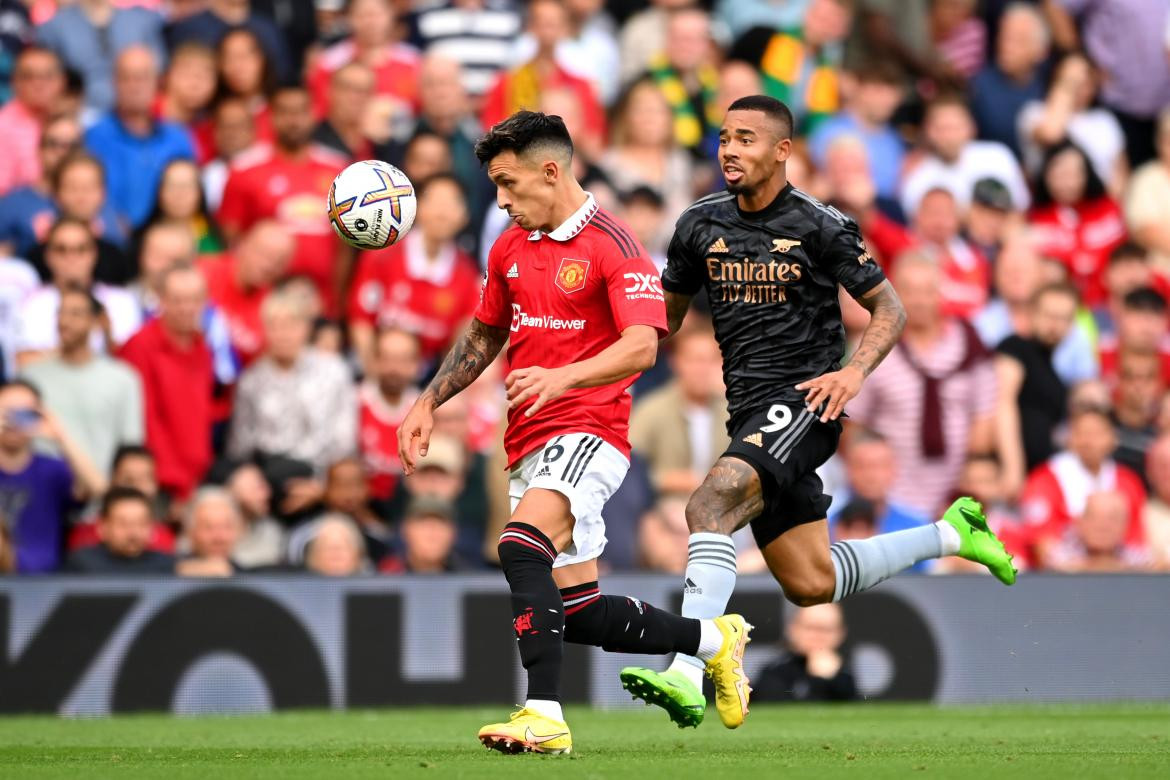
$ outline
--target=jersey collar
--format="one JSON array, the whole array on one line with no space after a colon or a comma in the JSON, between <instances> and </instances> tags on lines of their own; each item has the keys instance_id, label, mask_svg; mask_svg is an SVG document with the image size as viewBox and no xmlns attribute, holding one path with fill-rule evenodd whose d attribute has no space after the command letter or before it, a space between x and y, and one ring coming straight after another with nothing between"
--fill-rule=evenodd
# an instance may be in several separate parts
<instances>
[{"instance_id":1,"label":"jersey collar","mask_svg":"<svg viewBox=\"0 0 1170 780\"><path fill-rule=\"evenodd\" d=\"M581 232L597 212L599 208L592 193L586 192L587 198L580 208L563 223L552 231L546 234L539 230L535 230L530 233L528 240L537 242L544 235L558 242L567 242Z\"/></svg>"}]
</instances>

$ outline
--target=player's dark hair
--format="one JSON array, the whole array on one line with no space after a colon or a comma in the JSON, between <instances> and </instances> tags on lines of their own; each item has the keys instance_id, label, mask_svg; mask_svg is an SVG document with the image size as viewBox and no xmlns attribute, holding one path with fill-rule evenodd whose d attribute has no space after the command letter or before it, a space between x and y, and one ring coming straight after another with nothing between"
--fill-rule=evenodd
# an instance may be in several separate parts
<instances>
[{"instance_id":1,"label":"player's dark hair","mask_svg":"<svg viewBox=\"0 0 1170 780\"><path fill-rule=\"evenodd\" d=\"M530 150L541 149L555 150L571 159L573 152L573 141L561 117L533 111L522 110L495 125L475 144L475 154L481 165L486 165L502 152L511 151L519 156Z\"/></svg>"},{"instance_id":2,"label":"player's dark hair","mask_svg":"<svg viewBox=\"0 0 1170 780\"><path fill-rule=\"evenodd\" d=\"M1127 311L1141 311L1165 315L1167 309L1167 302L1164 296L1152 287L1139 287L1126 294L1123 299L1123 308Z\"/></svg>"},{"instance_id":3,"label":"player's dark hair","mask_svg":"<svg viewBox=\"0 0 1170 780\"><path fill-rule=\"evenodd\" d=\"M770 119L780 124L783 128L780 135L782 139L792 137L794 122L792 112L785 103L767 95L750 95L735 100L728 108L728 112L735 111L758 111L763 113Z\"/></svg>"},{"instance_id":4,"label":"player's dark hair","mask_svg":"<svg viewBox=\"0 0 1170 780\"><path fill-rule=\"evenodd\" d=\"M1073 300L1075 305L1079 305L1081 300L1079 292L1075 286L1068 282L1062 281L1058 281L1043 285L1032 294L1030 301L1031 305L1036 306L1046 296L1054 294L1057 295L1063 295Z\"/></svg>"},{"instance_id":5,"label":"player's dark hair","mask_svg":"<svg viewBox=\"0 0 1170 780\"><path fill-rule=\"evenodd\" d=\"M1129 261L1136 261L1144 264L1148 262L1148 253L1146 249L1140 245L1132 241L1126 241L1117 247L1110 253L1109 260L1109 265Z\"/></svg>"},{"instance_id":6,"label":"player's dark hair","mask_svg":"<svg viewBox=\"0 0 1170 780\"><path fill-rule=\"evenodd\" d=\"M103 497L100 509L100 516L107 519L114 507L118 504L131 501L138 502L145 506L149 514L153 515L154 508L149 498L140 490L130 487L115 486L110 488Z\"/></svg>"},{"instance_id":7,"label":"player's dark hair","mask_svg":"<svg viewBox=\"0 0 1170 780\"><path fill-rule=\"evenodd\" d=\"M61 290L60 297L62 302L67 295L75 295L86 299L90 312L91 316L97 317L101 315L104 310L104 306L94 295L91 289L78 283L69 283Z\"/></svg>"},{"instance_id":8,"label":"player's dark hair","mask_svg":"<svg viewBox=\"0 0 1170 780\"><path fill-rule=\"evenodd\" d=\"M42 402L42 395L40 390L36 384L29 380L24 378L16 378L0 382L0 393L11 388L23 388L33 394L38 402Z\"/></svg>"},{"instance_id":9,"label":"player's dark hair","mask_svg":"<svg viewBox=\"0 0 1170 780\"><path fill-rule=\"evenodd\" d=\"M154 462L155 458L151 452L146 446L139 444L122 444L116 450L113 459L111 471L116 471L124 460L135 457L139 457L146 458Z\"/></svg>"}]
</instances>

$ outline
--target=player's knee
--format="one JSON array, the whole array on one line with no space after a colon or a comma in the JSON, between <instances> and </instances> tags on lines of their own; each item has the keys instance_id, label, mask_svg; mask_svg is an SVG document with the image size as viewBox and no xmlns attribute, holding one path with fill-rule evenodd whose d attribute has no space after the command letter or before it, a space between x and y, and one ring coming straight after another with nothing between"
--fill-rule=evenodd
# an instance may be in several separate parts
<instances>
[{"instance_id":1,"label":"player's knee","mask_svg":"<svg viewBox=\"0 0 1170 780\"><path fill-rule=\"evenodd\" d=\"M498 541L497 550L502 568L507 576L518 567L536 566L542 569L546 568L550 569L556 556L556 550L551 541L535 527L524 523L510 522L504 529Z\"/></svg>"},{"instance_id":2,"label":"player's knee","mask_svg":"<svg viewBox=\"0 0 1170 780\"><path fill-rule=\"evenodd\" d=\"M796 576L786 577L781 583L784 595L789 602L801 607L807 607L832 601L835 584L835 575L831 569L827 572L819 571L811 571Z\"/></svg>"},{"instance_id":3,"label":"player's knee","mask_svg":"<svg viewBox=\"0 0 1170 780\"><path fill-rule=\"evenodd\" d=\"M726 514L718 509L718 503L709 500L699 492L695 494L688 503L685 512L688 529L691 533L705 532L729 535L734 532L735 528L730 526Z\"/></svg>"}]
</instances>

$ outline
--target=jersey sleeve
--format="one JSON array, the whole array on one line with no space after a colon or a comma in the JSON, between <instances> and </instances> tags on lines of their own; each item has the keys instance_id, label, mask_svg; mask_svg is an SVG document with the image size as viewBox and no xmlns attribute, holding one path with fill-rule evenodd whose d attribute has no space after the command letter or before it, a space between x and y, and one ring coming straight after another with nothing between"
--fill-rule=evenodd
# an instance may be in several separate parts
<instances>
[{"instance_id":1,"label":"jersey sleeve","mask_svg":"<svg viewBox=\"0 0 1170 780\"><path fill-rule=\"evenodd\" d=\"M245 178L240 171L231 171L226 181L217 218L219 224L231 230L240 231L246 230L251 226L252 220L250 212L250 199L247 191Z\"/></svg>"},{"instance_id":2,"label":"jersey sleeve","mask_svg":"<svg viewBox=\"0 0 1170 780\"><path fill-rule=\"evenodd\" d=\"M660 338L668 335L663 288L656 267L641 249L640 254L629 259L615 252L607 252L603 257L601 266L616 327L619 332L635 325L647 325L655 328L659 333Z\"/></svg>"},{"instance_id":3,"label":"jersey sleeve","mask_svg":"<svg viewBox=\"0 0 1170 780\"><path fill-rule=\"evenodd\" d=\"M702 256L694 248L694 224L685 214L678 221L667 251L667 263L662 275L662 287L665 291L687 295L695 295L704 284L705 272Z\"/></svg>"},{"instance_id":4,"label":"jersey sleeve","mask_svg":"<svg viewBox=\"0 0 1170 780\"><path fill-rule=\"evenodd\" d=\"M825 228L827 239L823 246L821 260L830 273L846 290L852 297L857 298L868 292L885 280L885 275L876 261L870 253L855 223L851 220Z\"/></svg>"},{"instance_id":5,"label":"jersey sleeve","mask_svg":"<svg viewBox=\"0 0 1170 780\"><path fill-rule=\"evenodd\" d=\"M503 240L497 240L490 252L480 296L480 302L474 313L474 317L487 325L500 328L510 327L513 316L509 291L501 269Z\"/></svg>"}]
</instances>

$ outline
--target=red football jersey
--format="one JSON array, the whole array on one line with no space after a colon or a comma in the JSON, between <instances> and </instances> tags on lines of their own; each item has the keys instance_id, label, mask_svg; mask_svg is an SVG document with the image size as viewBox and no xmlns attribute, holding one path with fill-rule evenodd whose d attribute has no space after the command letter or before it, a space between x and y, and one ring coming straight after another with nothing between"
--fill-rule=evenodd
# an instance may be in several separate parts
<instances>
[{"instance_id":1,"label":"red football jersey","mask_svg":"<svg viewBox=\"0 0 1170 780\"><path fill-rule=\"evenodd\" d=\"M1039 251L1046 256L1058 259L1068 268L1072 281L1077 287L1086 306L1100 306L1109 299L1104 277L1110 255L1126 238L1126 226L1121 210L1112 198L1105 196L1080 204L1074 208L1052 205L1033 210L1028 218Z\"/></svg>"},{"instance_id":2,"label":"red football jersey","mask_svg":"<svg viewBox=\"0 0 1170 780\"><path fill-rule=\"evenodd\" d=\"M598 208L591 194L581 208L560 227L548 234L513 227L504 233L492 248L476 318L488 325L511 329L507 358L512 369L535 366L555 368L593 357L615 342L626 328L636 325L651 325L664 337L667 332L665 305L659 275L646 252L623 223ZM597 435L628 457L630 448L627 438L631 399L628 388L638 378L636 374L612 385L571 389L530 418L523 415L530 403L509 412L504 441L510 466L558 434L580 432Z\"/></svg>"},{"instance_id":3,"label":"red football jersey","mask_svg":"<svg viewBox=\"0 0 1170 780\"><path fill-rule=\"evenodd\" d=\"M236 277L236 259L228 254L203 257L198 266L206 281L209 299L224 313L228 324L230 340L245 367L258 357L264 349L265 339L260 312L263 301L269 292L268 288L248 290L242 289Z\"/></svg>"},{"instance_id":4,"label":"red football jersey","mask_svg":"<svg viewBox=\"0 0 1170 780\"><path fill-rule=\"evenodd\" d=\"M333 179L350 161L330 150L315 146L299 159L288 159L269 146L261 146L240 155L233 167L225 186L218 217L220 224L243 232L263 219L276 219L296 238L296 250L288 272L292 275L304 275L313 281L319 292L327 313L336 312L336 303L333 299L333 267L338 253L339 241L331 227L325 206Z\"/></svg>"},{"instance_id":5,"label":"red football jersey","mask_svg":"<svg viewBox=\"0 0 1170 780\"><path fill-rule=\"evenodd\" d=\"M388 403L375 384L369 379L358 390L359 406L359 442L363 461L366 467L371 498L382 500L387 500L392 497L402 473L402 466L398 454L397 430L419 394L417 390L408 389L396 405Z\"/></svg>"}]
</instances>

